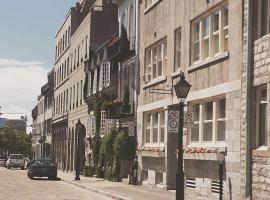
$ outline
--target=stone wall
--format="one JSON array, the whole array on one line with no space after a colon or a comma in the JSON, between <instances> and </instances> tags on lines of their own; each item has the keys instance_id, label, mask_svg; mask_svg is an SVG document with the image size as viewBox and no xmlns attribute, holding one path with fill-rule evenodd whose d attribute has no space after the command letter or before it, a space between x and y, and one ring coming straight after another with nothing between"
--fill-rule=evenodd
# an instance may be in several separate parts
<instances>
[{"instance_id":1,"label":"stone wall","mask_svg":"<svg viewBox=\"0 0 270 200\"><path fill-rule=\"evenodd\" d=\"M270 38L270 34L268 34L259 39L254 42L254 86L256 86L270 82Z\"/></svg>"},{"instance_id":2,"label":"stone wall","mask_svg":"<svg viewBox=\"0 0 270 200\"><path fill-rule=\"evenodd\" d=\"M252 171L252 199L255 200L265 200L269 199L270 195L270 166L270 158L268 157L253 157L252 162L253 160Z\"/></svg>"}]
</instances>

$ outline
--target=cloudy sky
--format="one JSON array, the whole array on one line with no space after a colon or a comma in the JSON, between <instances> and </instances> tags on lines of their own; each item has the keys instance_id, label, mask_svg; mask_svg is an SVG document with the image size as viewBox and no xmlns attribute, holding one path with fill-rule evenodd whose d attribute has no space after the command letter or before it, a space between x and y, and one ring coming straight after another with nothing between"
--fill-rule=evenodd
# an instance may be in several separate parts
<instances>
[{"instance_id":1,"label":"cloudy sky","mask_svg":"<svg viewBox=\"0 0 270 200\"><path fill-rule=\"evenodd\" d=\"M75 4L76 0L11 0L0 0L0 101L1 111L7 113L24 113L28 115L29 120L28 124L33 123L30 114L37 101L37 97L40 93L40 87L46 83L47 79L47 74L53 66L54 44L54 37L69 8Z\"/></svg>"}]
</instances>

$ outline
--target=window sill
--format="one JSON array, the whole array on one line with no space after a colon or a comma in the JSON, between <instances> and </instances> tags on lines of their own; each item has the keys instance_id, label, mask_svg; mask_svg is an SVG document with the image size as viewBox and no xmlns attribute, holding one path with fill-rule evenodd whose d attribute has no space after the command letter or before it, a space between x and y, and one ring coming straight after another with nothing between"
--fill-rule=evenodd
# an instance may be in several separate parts
<instances>
[{"instance_id":1,"label":"window sill","mask_svg":"<svg viewBox=\"0 0 270 200\"><path fill-rule=\"evenodd\" d=\"M164 76L161 76L152 80L151 81L147 83L142 86L143 88L144 89L145 89L154 85L158 84L167 80L167 76L163 75Z\"/></svg>"},{"instance_id":2,"label":"window sill","mask_svg":"<svg viewBox=\"0 0 270 200\"><path fill-rule=\"evenodd\" d=\"M149 12L160 2L162 1L160 0L158 0L150 6L144 10L144 13L145 15Z\"/></svg>"},{"instance_id":3,"label":"window sill","mask_svg":"<svg viewBox=\"0 0 270 200\"><path fill-rule=\"evenodd\" d=\"M193 65L189 66L188 71L189 73L196 70L206 67L217 62L220 62L222 60L228 59L229 55L229 52L227 51L222 53L221 53L209 58L205 60L199 61L194 63Z\"/></svg>"},{"instance_id":4,"label":"window sill","mask_svg":"<svg viewBox=\"0 0 270 200\"><path fill-rule=\"evenodd\" d=\"M267 147L262 147L258 148L252 151L252 156L255 157L270 157L270 149Z\"/></svg>"},{"instance_id":5,"label":"window sill","mask_svg":"<svg viewBox=\"0 0 270 200\"><path fill-rule=\"evenodd\" d=\"M178 76L180 76L181 69L180 68L178 69L174 72L171 74L172 78L174 78Z\"/></svg>"}]
</instances>

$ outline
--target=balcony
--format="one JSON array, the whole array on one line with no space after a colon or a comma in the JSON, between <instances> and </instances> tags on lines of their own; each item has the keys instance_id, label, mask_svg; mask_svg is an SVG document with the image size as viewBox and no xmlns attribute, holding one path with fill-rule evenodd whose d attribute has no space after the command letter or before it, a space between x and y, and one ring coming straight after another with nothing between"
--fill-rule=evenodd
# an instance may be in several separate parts
<instances>
[{"instance_id":1,"label":"balcony","mask_svg":"<svg viewBox=\"0 0 270 200\"><path fill-rule=\"evenodd\" d=\"M111 119L117 119L129 116L132 114L131 110L131 106L129 105L113 104L112 104L108 106L106 110L106 118Z\"/></svg>"},{"instance_id":2,"label":"balcony","mask_svg":"<svg viewBox=\"0 0 270 200\"><path fill-rule=\"evenodd\" d=\"M108 43L108 57L113 61L117 62L135 53L135 44L136 38L134 37L119 37L119 35L117 34L110 40L112 41Z\"/></svg>"}]
</instances>

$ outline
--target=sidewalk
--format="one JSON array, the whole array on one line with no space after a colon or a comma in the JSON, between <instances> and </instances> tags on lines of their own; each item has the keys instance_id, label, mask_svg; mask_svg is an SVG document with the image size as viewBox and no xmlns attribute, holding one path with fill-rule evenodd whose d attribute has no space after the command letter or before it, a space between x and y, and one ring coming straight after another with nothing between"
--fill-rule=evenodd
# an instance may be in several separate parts
<instances>
[{"instance_id":1,"label":"sidewalk","mask_svg":"<svg viewBox=\"0 0 270 200\"><path fill-rule=\"evenodd\" d=\"M75 173L69 172L58 171L58 177L63 181L77 186L83 188L99 193L114 199L125 200L150 200L148 199L157 200L175 200L175 192L170 191L166 191L156 188L152 188L145 186L139 186L129 185L125 183L121 182L113 182L107 181L103 179L80 176L81 180L79 181L74 181Z\"/></svg>"}]
</instances>

